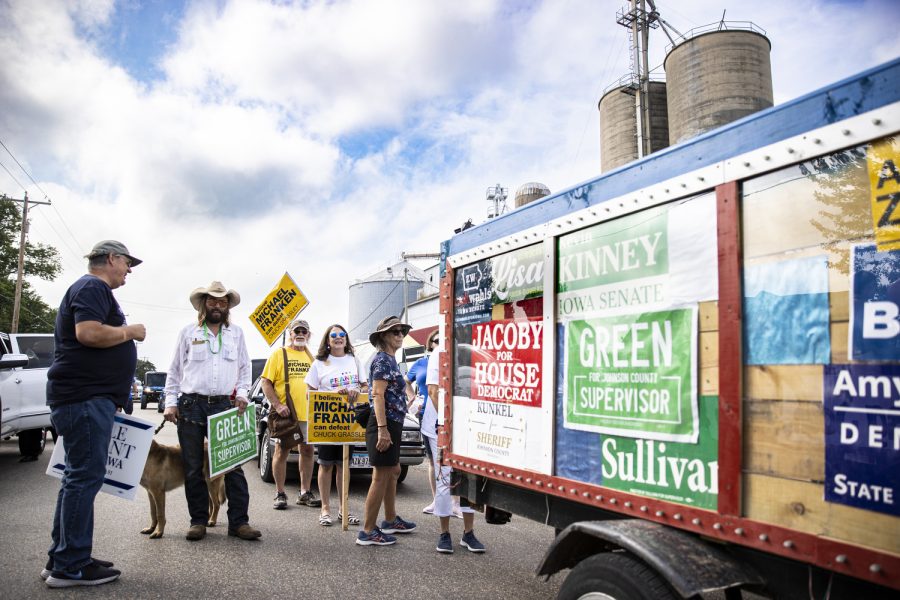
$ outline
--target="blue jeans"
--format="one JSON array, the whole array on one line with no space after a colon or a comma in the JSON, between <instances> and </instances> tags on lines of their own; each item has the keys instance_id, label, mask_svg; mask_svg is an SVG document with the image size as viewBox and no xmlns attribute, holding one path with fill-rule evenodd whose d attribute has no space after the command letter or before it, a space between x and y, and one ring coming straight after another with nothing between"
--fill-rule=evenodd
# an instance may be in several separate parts
<instances>
[{"instance_id":1,"label":"blue jeans","mask_svg":"<svg viewBox=\"0 0 900 600\"><path fill-rule=\"evenodd\" d=\"M209 518L208 490L203 469L205 453L204 440L207 435L207 416L219 413L232 408L231 402L226 401L210 404L206 401L183 396L179 400L178 438L182 451L182 457L185 473L185 494L188 505L191 525L207 525ZM249 490L241 465L227 473L224 478L228 508L227 513L230 530L237 529L240 525L248 523ZM247 410L254 410L251 405Z\"/></svg>"},{"instance_id":2,"label":"blue jeans","mask_svg":"<svg viewBox=\"0 0 900 600\"><path fill-rule=\"evenodd\" d=\"M65 468L58 495L52 530L52 543L48 553L53 562L53 570L75 572L91 562L92 543L94 522L94 500L104 481L110 441L117 406L111 399L104 397L92 397L84 401L51 408L51 422L62 439L66 455Z\"/></svg>"}]
</instances>

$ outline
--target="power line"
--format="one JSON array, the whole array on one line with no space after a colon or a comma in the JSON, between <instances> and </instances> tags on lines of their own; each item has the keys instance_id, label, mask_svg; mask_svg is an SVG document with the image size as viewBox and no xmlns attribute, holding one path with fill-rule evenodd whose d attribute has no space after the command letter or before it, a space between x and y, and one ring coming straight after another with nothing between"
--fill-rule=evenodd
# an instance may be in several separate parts
<instances>
[{"instance_id":1,"label":"power line","mask_svg":"<svg viewBox=\"0 0 900 600\"><path fill-rule=\"evenodd\" d=\"M50 199L46 192L45 192L30 174L12 153L4 143L0 139L0 146L2 146L19 167L28 177L41 193L44 194L44 198L49 201Z\"/></svg>"},{"instance_id":2,"label":"power line","mask_svg":"<svg viewBox=\"0 0 900 600\"><path fill-rule=\"evenodd\" d=\"M7 173L13 180L17 184L26 192L27 192L27 190L9 170L1 161L0 164Z\"/></svg>"},{"instance_id":3,"label":"power line","mask_svg":"<svg viewBox=\"0 0 900 600\"><path fill-rule=\"evenodd\" d=\"M46 321L39 315L33 312L23 305L19 308L32 315L38 321L46 326L48 326L51 330L55 329L55 324L51 324ZM15 300L1 293L0 294L0 298L10 302Z\"/></svg>"}]
</instances>

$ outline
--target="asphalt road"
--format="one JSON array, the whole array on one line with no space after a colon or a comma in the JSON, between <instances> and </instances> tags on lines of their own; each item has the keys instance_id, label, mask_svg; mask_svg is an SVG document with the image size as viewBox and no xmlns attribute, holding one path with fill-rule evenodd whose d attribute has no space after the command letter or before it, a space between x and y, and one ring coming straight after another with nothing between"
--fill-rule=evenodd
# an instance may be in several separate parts
<instances>
[{"instance_id":1,"label":"asphalt road","mask_svg":"<svg viewBox=\"0 0 900 600\"><path fill-rule=\"evenodd\" d=\"M425 465L413 467L397 492L399 512L406 519L416 521L420 528L389 547L361 547L354 544L357 526L343 533L338 524L328 528L318 525L318 509L296 506L296 476L289 480L289 510L273 511L274 485L261 482L253 462L244 466L251 493L250 520L263 534L260 541L250 542L227 536L224 505L217 525L201 542L188 542L183 538L189 522L182 488L167 494L167 526L164 538L152 540L138 532L150 522L147 493L141 489L133 503L100 493L95 504L94 556L114 561L123 574L118 581L93 588L49 589L38 576L45 562L59 480L44 475L53 446L49 438L46 451L34 462L20 463L15 439L0 443L0 598L154 598L199 600L219 596L244 599L310 598L472 599L545 599L554 597L566 573L558 574L545 583L533 573L553 537L553 529L515 516L509 525L485 525L482 514L476 516L476 533L487 547L487 553L477 556L458 546L463 521L452 519L451 532L457 549L452 556L436 553L438 518L420 513L430 499ZM360 515L370 477L360 474L351 483L350 508ZM156 438L163 443L177 444L175 427L168 423ZM152 405L146 410L135 409L138 415L155 422L162 420Z\"/></svg>"}]
</instances>

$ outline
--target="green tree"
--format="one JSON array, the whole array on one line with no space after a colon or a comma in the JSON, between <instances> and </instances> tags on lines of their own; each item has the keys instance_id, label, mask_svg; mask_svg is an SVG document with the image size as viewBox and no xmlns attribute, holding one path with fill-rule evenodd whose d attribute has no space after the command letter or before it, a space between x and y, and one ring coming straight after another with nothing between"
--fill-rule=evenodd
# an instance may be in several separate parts
<instances>
[{"instance_id":1,"label":"green tree","mask_svg":"<svg viewBox=\"0 0 900 600\"><path fill-rule=\"evenodd\" d=\"M157 370L155 366L152 362L145 358L140 358L137 360L136 371L135 376L142 382L144 381L144 377L145 373Z\"/></svg>"},{"instance_id":2,"label":"green tree","mask_svg":"<svg viewBox=\"0 0 900 600\"><path fill-rule=\"evenodd\" d=\"M8 330L12 323L16 276L18 265L18 257L21 221L21 210L19 204L2 196L0 200L0 330ZM37 295L25 278L23 281L18 332L46 332L54 330L56 310L52 308ZM26 242L24 272L25 277L35 277L46 280L54 280L61 271L60 253L53 247L45 244Z\"/></svg>"}]
</instances>

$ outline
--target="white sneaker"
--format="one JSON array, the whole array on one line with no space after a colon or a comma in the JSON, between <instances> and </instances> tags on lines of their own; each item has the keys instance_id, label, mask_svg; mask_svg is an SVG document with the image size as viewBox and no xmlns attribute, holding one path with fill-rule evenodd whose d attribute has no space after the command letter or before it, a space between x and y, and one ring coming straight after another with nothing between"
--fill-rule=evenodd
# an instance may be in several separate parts
<instances>
[{"instance_id":1,"label":"white sneaker","mask_svg":"<svg viewBox=\"0 0 900 600\"><path fill-rule=\"evenodd\" d=\"M434 502L425 507L422 511L425 514L433 514L434 510Z\"/></svg>"}]
</instances>

